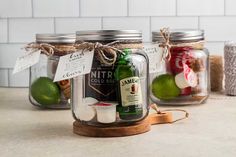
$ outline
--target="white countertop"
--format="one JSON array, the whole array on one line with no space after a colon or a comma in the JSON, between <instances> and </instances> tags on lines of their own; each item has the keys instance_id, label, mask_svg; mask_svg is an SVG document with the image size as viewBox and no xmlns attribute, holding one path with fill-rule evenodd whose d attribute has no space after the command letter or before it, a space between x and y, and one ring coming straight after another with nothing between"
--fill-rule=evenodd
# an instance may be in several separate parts
<instances>
[{"instance_id":1,"label":"white countertop","mask_svg":"<svg viewBox=\"0 0 236 157\"><path fill-rule=\"evenodd\" d=\"M0 157L78 157L147 157L151 156L160 157L236 157L236 97L228 97L217 94L212 94L206 104L194 106L177 107L186 110L190 113L189 119L178 122L174 124L165 124L152 126L151 131L144 134L133 136L117 138L95 138L85 137L73 134L72 129L73 118L70 110L41 110L31 105L28 100L28 90L24 88L0 88Z\"/></svg>"}]
</instances>

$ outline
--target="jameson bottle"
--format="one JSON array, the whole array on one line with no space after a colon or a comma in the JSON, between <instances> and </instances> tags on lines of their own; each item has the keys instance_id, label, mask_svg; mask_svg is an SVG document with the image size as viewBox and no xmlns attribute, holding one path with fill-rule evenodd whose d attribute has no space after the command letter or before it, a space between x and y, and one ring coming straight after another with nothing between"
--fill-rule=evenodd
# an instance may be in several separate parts
<instances>
[{"instance_id":1,"label":"jameson bottle","mask_svg":"<svg viewBox=\"0 0 236 157\"><path fill-rule=\"evenodd\" d=\"M125 49L123 54L121 54L120 58L119 58L117 67L115 71L115 77L117 84L117 93L118 103L117 110L119 114L120 119L125 120L133 120L141 118L143 115L142 102L142 93L139 75L138 73L138 69L133 65L130 54L131 49Z\"/></svg>"}]
</instances>

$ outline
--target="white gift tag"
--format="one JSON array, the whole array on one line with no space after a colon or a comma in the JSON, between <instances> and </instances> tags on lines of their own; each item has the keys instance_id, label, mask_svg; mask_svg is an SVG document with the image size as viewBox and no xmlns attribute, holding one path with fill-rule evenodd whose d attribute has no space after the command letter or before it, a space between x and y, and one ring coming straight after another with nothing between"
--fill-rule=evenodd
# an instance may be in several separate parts
<instances>
[{"instance_id":1,"label":"white gift tag","mask_svg":"<svg viewBox=\"0 0 236 157\"><path fill-rule=\"evenodd\" d=\"M60 57L56 72L55 76L54 81L55 82L63 80L68 79L81 75L85 74L90 73L92 65L94 53L94 51L82 51L83 50L70 54Z\"/></svg>"},{"instance_id":2,"label":"white gift tag","mask_svg":"<svg viewBox=\"0 0 236 157\"><path fill-rule=\"evenodd\" d=\"M149 59L149 72L152 73L160 72L162 69L161 63L162 61L162 56L163 52L162 48L161 48L156 44L149 43L145 43L143 49L147 55Z\"/></svg>"},{"instance_id":3,"label":"white gift tag","mask_svg":"<svg viewBox=\"0 0 236 157\"><path fill-rule=\"evenodd\" d=\"M17 58L14 68L13 73L14 74L18 72L22 71L39 62L40 54L41 53L39 49L38 51L30 52L23 55Z\"/></svg>"}]
</instances>

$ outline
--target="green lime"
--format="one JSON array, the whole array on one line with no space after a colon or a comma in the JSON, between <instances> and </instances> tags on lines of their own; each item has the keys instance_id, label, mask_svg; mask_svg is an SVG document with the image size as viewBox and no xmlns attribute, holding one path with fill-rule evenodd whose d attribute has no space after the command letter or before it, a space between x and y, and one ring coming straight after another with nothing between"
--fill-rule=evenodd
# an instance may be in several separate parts
<instances>
[{"instance_id":1,"label":"green lime","mask_svg":"<svg viewBox=\"0 0 236 157\"><path fill-rule=\"evenodd\" d=\"M175 81L174 76L173 76L170 74L162 74L155 78L152 83L152 92L154 96L160 99L167 100L172 99L176 97L180 94L181 90L177 87Z\"/></svg>"},{"instance_id":2,"label":"green lime","mask_svg":"<svg viewBox=\"0 0 236 157\"><path fill-rule=\"evenodd\" d=\"M56 104L60 102L60 90L56 83L53 82L50 78L46 77L40 77L32 83L31 88L31 94L34 99L39 103L42 105L49 105Z\"/></svg>"}]
</instances>

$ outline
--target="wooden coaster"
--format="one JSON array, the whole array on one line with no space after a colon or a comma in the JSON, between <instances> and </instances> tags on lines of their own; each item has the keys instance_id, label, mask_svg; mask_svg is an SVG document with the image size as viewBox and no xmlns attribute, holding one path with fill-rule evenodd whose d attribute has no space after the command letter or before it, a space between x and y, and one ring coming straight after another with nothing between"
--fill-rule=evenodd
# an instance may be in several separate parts
<instances>
[{"instance_id":1,"label":"wooden coaster","mask_svg":"<svg viewBox=\"0 0 236 157\"><path fill-rule=\"evenodd\" d=\"M145 119L130 126L122 126L122 125L110 127L99 127L87 125L82 123L78 121L75 121L73 124L73 132L76 134L83 135L81 136L98 137L114 137L129 136L143 133L147 132L151 129L151 125L158 124L168 123L172 122L172 113L170 112L163 112L159 114L157 113L151 114Z\"/></svg>"}]
</instances>

